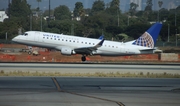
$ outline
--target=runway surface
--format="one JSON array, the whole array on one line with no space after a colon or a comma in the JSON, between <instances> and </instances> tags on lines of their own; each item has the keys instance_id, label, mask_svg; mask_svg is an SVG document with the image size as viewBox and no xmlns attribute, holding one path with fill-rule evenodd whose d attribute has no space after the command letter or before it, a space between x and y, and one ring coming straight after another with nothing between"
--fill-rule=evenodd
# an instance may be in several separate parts
<instances>
[{"instance_id":1,"label":"runway surface","mask_svg":"<svg viewBox=\"0 0 180 106\"><path fill-rule=\"evenodd\" d=\"M45 63L0 63L0 69L6 71L4 72L17 71L26 71L33 72L37 71L42 72L53 72L70 73L89 73L102 72L107 73L111 72L130 73L137 73L141 72L148 73L146 72L155 73L165 73L163 72L175 74L180 74L180 66L179 64L175 65L170 64L160 65L135 65L109 64L69 64L53 63L49 64Z\"/></svg>"},{"instance_id":2,"label":"runway surface","mask_svg":"<svg viewBox=\"0 0 180 106\"><path fill-rule=\"evenodd\" d=\"M27 77L0 77L0 106L25 106L23 105L30 106L58 106L56 105L65 106L180 106L180 79L162 79L140 78L90 78L68 77Z\"/></svg>"},{"instance_id":3,"label":"runway surface","mask_svg":"<svg viewBox=\"0 0 180 106\"><path fill-rule=\"evenodd\" d=\"M180 79L168 78L133 78L115 78L79 77L0 77L0 106L57 106L57 105L64 106L127 106L180 106ZM4 72L21 71L25 71L34 72L38 71L43 72L49 72L72 73L89 73L102 72L107 73L111 72L130 73L148 72L153 73L165 73L180 74L180 65L173 65L169 64L163 65L133 65L111 64L62 64L32 63L0 63L0 71L3 70Z\"/></svg>"}]
</instances>

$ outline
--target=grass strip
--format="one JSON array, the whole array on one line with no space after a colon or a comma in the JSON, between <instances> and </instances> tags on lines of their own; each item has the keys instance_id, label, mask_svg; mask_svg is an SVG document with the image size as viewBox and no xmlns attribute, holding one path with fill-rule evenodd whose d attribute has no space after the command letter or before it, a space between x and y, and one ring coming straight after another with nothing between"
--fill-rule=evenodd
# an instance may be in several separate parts
<instances>
[{"instance_id":1,"label":"grass strip","mask_svg":"<svg viewBox=\"0 0 180 106\"><path fill-rule=\"evenodd\" d=\"M112 72L106 73L102 72L88 73L69 73L53 72L41 72L37 71L33 72L25 71L14 71L6 72L3 70L0 71L0 76L50 76L50 77L54 76L58 77L62 76L73 77L127 77L148 78L180 78L180 75L178 74L174 74L163 72L165 73L151 73L149 72L145 73L141 72L137 73L133 73L127 72L128 73Z\"/></svg>"}]
</instances>

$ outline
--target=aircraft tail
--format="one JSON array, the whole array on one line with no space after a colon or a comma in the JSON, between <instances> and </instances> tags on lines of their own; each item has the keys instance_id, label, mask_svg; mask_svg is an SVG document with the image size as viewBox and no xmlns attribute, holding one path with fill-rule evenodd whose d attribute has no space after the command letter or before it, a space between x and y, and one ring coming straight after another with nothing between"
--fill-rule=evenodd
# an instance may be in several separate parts
<instances>
[{"instance_id":1,"label":"aircraft tail","mask_svg":"<svg viewBox=\"0 0 180 106\"><path fill-rule=\"evenodd\" d=\"M157 39L162 26L162 24L160 23L155 23L154 25L150 27L147 31L136 40L131 44L136 45L146 47L153 49L156 43L156 41Z\"/></svg>"}]
</instances>

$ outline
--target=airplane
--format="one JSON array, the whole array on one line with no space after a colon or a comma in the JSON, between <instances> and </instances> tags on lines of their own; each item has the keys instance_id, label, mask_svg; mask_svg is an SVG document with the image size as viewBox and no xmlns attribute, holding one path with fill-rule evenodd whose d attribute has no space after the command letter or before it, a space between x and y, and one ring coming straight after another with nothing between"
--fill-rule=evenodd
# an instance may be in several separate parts
<instances>
[{"instance_id":1,"label":"airplane","mask_svg":"<svg viewBox=\"0 0 180 106\"><path fill-rule=\"evenodd\" d=\"M81 59L82 61L86 61L86 56L91 55L111 56L122 56L133 55L146 54L150 54L154 53L156 41L160 32L162 25L161 23L155 23L155 24L151 26L148 30L137 39L135 40L123 43L123 42L112 41L106 40L102 37L98 39L90 38L80 37L69 35L60 34L44 32L36 31L28 31L23 34L24 35L19 35L13 38L12 41L16 43L22 44L30 46L34 46L39 47L53 49L60 51L62 55L71 55L80 54L82 55Z\"/></svg>"}]
</instances>

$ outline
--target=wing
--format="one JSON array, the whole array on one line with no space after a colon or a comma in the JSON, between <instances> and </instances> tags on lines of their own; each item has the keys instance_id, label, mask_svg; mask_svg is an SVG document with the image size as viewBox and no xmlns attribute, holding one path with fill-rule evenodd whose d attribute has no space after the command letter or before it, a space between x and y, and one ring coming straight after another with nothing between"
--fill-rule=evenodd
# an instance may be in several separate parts
<instances>
[{"instance_id":1,"label":"wing","mask_svg":"<svg viewBox=\"0 0 180 106\"><path fill-rule=\"evenodd\" d=\"M96 49L100 47L103 45L104 39L102 39L99 43L94 46L90 47L87 47L77 48L73 50L78 54L83 54L92 55L92 51L98 50Z\"/></svg>"}]
</instances>

